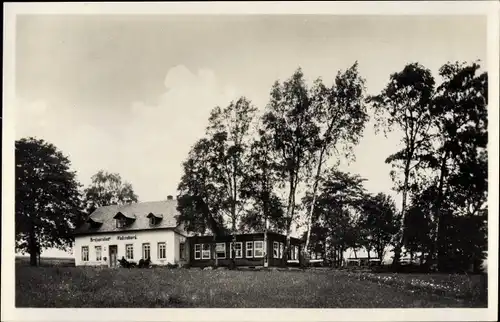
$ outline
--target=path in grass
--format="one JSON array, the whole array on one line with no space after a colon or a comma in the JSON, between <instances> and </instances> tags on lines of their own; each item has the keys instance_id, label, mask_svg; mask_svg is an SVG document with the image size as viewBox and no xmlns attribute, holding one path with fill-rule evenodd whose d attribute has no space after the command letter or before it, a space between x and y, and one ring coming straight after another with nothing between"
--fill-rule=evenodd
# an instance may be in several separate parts
<instances>
[{"instance_id":1,"label":"path in grass","mask_svg":"<svg viewBox=\"0 0 500 322\"><path fill-rule=\"evenodd\" d=\"M335 271L206 271L191 269L105 269L78 267L16 267L16 306L21 307L194 307L244 308L370 308L433 307L467 307L466 302L457 299L441 297L430 294L416 294L409 290L400 289L371 281L363 281Z\"/></svg>"}]
</instances>

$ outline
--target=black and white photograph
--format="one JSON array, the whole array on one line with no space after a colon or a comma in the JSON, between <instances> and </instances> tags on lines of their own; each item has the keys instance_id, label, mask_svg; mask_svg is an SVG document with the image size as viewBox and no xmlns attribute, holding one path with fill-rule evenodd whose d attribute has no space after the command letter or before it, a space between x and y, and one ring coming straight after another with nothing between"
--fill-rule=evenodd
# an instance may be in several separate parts
<instances>
[{"instance_id":1,"label":"black and white photograph","mask_svg":"<svg viewBox=\"0 0 500 322\"><path fill-rule=\"evenodd\" d=\"M379 309L394 309L396 320L426 320L418 312L433 312L435 320L470 319L469 308L483 321L497 318L498 230L498 29L499 3L490 1L444 3L407 13L393 2L369 3L288 3L228 3L228 12L222 3L179 3L135 4L141 11L124 3L90 4L7 4L5 32L2 182L2 307L8 309L2 320L171 320L183 319L184 309L261 309L288 309L284 316L235 312L232 320L351 320L387 320ZM86 316L68 311L58 318L44 317L43 310L15 313L18 309L145 309L130 315L124 310ZM200 320L222 320L222 315L198 312ZM149 308L175 309L175 315L157 315ZM331 309L317 316L299 309ZM408 8L419 8L415 2L407 2Z\"/></svg>"}]
</instances>

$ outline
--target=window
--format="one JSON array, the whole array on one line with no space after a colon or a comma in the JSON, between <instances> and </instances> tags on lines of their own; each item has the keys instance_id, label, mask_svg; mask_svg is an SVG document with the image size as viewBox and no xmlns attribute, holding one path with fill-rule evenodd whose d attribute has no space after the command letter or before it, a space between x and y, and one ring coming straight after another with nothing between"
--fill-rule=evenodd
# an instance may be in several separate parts
<instances>
[{"instance_id":1,"label":"window","mask_svg":"<svg viewBox=\"0 0 500 322\"><path fill-rule=\"evenodd\" d=\"M144 243L142 247L143 260L144 259L149 259L150 257L150 244L148 243Z\"/></svg>"},{"instance_id":2,"label":"window","mask_svg":"<svg viewBox=\"0 0 500 322\"><path fill-rule=\"evenodd\" d=\"M159 242L158 245L158 259L166 259L166 243L164 242Z\"/></svg>"},{"instance_id":3,"label":"window","mask_svg":"<svg viewBox=\"0 0 500 322\"><path fill-rule=\"evenodd\" d=\"M126 219L124 218L117 218L116 221L116 227L118 228L122 228L126 226Z\"/></svg>"},{"instance_id":4,"label":"window","mask_svg":"<svg viewBox=\"0 0 500 322\"><path fill-rule=\"evenodd\" d=\"M254 244L254 257L259 257L259 258L264 256L264 242L262 241L255 241Z\"/></svg>"},{"instance_id":5,"label":"window","mask_svg":"<svg viewBox=\"0 0 500 322\"><path fill-rule=\"evenodd\" d=\"M249 241L251 242L246 242L246 257L248 258L252 258L253 256L253 242Z\"/></svg>"},{"instance_id":6,"label":"window","mask_svg":"<svg viewBox=\"0 0 500 322\"><path fill-rule=\"evenodd\" d=\"M202 244L202 259L210 259L210 244Z\"/></svg>"},{"instance_id":7,"label":"window","mask_svg":"<svg viewBox=\"0 0 500 322\"><path fill-rule=\"evenodd\" d=\"M235 242L234 245L234 254L235 258L242 258L242 242ZM232 258L233 254L233 249L232 251L233 243L230 243L230 258Z\"/></svg>"},{"instance_id":8,"label":"window","mask_svg":"<svg viewBox=\"0 0 500 322\"><path fill-rule=\"evenodd\" d=\"M290 246L290 254L289 259L291 260L295 260L297 259L296 246Z\"/></svg>"},{"instance_id":9,"label":"window","mask_svg":"<svg viewBox=\"0 0 500 322\"><path fill-rule=\"evenodd\" d=\"M133 245L131 244L127 244L126 247L126 259L131 260L135 259L134 258L133 251Z\"/></svg>"},{"instance_id":10,"label":"window","mask_svg":"<svg viewBox=\"0 0 500 322\"><path fill-rule=\"evenodd\" d=\"M277 241L273 242L273 258L279 258L279 242L275 242Z\"/></svg>"},{"instance_id":11,"label":"window","mask_svg":"<svg viewBox=\"0 0 500 322\"><path fill-rule=\"evenodd\" d=\"M226 257L226 244L224 243L217 243L216 246L216 258L221 259L225 259Z\"/></svg>"},{"instance_id":12,"label":"window","mask_svg":"<svg viewBox=\"0 0 500 322\"><path fill-rule=\"evenodd\" d=\"M96 261L101 261L102 259L102 250L101 246L95 246L96 257Z\"/></svg>"},{"instance_id":13,"label":"window","mask_svg":"<svg viewBox=\"0 0 500 322\"><path fill-rule=\"evenodd\" d=\"M297 260L299 256L299 248L298 246L294 246L294 251L295 257L294 255L294 260Z\"/></svg>"},{"instance_id":14,"label":"window","mask_svg":"<svg viewBox=\"0 0 500 322\"><path fill-rule=\"evenodd\" d=\"M284 248L284 244L280 242L279 257L279 258L283 258Z\"/></svg>"},{"instance_id":15,"label":"window","mask_svg":"<svg viewBox=\"0 0 500 322\"><path fill-rule=\"evenodd\" d=\"M153 216L152 215L149 219L150 225L156 225L156 218Z\"/></svg>"},{"instance_id":16,"label":"window","mask_svg":"<svg viewBox=\"0 0 500 322\"><path fill-rule=\"evenodd\" d=\"M179 245L179 249L180 257L181 260L185 260L185 243L181 242Z\"/></svg>"},{"instance_id":17,"label":"window","mask_svg":"<svg viewBox=\"0 0 500 322\"><path fill-rule=\"evenodd\" d=\"M89 247L87 246L82 246L82 261L89 261Z\"/></svg>"},{"instance_id":18,"label":"window","mask_svg":"<svg viewBox=\"0 0 500 322\"><path fill-rule=\"evenodd\" d=\"M194 247L194 259L201 259L201 244L195 244Z\"/></svg>"}]
</instances>

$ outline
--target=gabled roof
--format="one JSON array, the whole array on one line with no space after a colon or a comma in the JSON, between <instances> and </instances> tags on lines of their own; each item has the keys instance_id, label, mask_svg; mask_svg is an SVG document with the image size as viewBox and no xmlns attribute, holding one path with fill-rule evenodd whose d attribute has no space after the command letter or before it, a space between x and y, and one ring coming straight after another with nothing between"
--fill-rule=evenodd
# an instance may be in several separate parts
<instances>
[{"instance_id":1,"label":"gabled roof","mask_svg":"<svg viewBox=\"0 0 500 322\"><path fill-rule=\"evenodd\" d=\"M151 212L147 215L148 218L155 217L153 218L163 219L163 214L155 214Z\"/></svg>"},{"instance_id":2,"label":"gabled roof","mask_svg":"<svg viewBox=\"0 0 500 322\"><path fill-rule=\"evenodd\" d=\"M177 224L175 216L178 215L176 200L165 200L161 201L135 203L124 205L115 205L100 207L91 214L89 220L81 226L74 231L74 235L111 232L142 230L165 228L177 228ZM127 218L134 219L130 224L122 228L116 227L115 217L123 216ZM161 215L162 220L156 225L150 225L149 216L152 213L155 217ZM91 221L102 224L97 227L88 222Z\"/></svg>"},{"instance_id":3,"label":"gabled roof","mask_svg":"<svg viewBox=\"0 0 500 322\"><path fill-rule=\"evenodd\" d=\"M120 218L124 218L132 220L135 220L136 218L137 217L133 214L123 213L122 211L118 211L114 217L112 218L116 219Z\"/></svg>"}]
</instances>

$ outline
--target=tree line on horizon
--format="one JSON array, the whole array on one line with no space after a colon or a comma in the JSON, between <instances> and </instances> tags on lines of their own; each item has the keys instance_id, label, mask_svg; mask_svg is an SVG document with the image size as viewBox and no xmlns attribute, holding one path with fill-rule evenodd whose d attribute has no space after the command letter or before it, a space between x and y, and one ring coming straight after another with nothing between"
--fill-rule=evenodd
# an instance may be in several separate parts
<instances>
[{"instance_id":1,"label":"tree line on horizon","mask_svg":"<svg viewBox=\"0 0 500 322\"><path fill-rule=\"evenodd\" d=\"M393 267L399 266L403 250L413 258L418 254L423 264L436 263L440 271L467 270L472 266L479 271L486 250L487 194L487 103L488 95L487 72L481 72L479 63L456 63L445 63L439 70L441 80L438 84L429 69L417 63L407 64L401 71L391 74L387 85L377 95L366 95L365 81L359 73L357 63L343 71L339 71L330 85L319 78L310 86L306 84L302 70L298 68L287 80L275 82L271 89L268 103L261 112L244 96L224 108L216 107L212 110L204 136L195 143L183 165L184 172L179 185L178 219L189 231L202 234L211 233L216 241L222 235L246 231L264 231L264 239L269 230L285 234L287 238L283 261L287 260L292 225L301 224L305 229L305 259L312 250L322 252L339 265L342 261L343 251L348 248L364 248L382 257L387 246L393 246ZM386 133L396 130L402 133L400 150L386 158L386 162L392 166L390 174L396 191L402 195L402 203L398 210L390 197L382 193L368 194L363 187L364 179L355 174L340 171L338 165L341 160L354 158L353 149L359 142L369 118L369 111L373 113L376 131Z\"/></svg>"},{"instance_id":2,"label":"tree line on horizon","mask_svg":"<svg viewBox=\"0 0 500 322\"><path fill-rule=\"evenodd\" d=\"M243 96L224 107L215 107L211 112L204 136L193 145L183 165L183 174L178 186L178 220L189 232L212 235L215 241L223 235L254 231L282 233L287 236L283 260L286 264L293 226L299 225L305 229L303 258L308 259L311 252L320 252L336 265L341 265L344 251L349 248L374 251L381 260L388 246L394 250L393 266L397 267L404 252L426 264L436 263L440 271L479 270L487 245L487 103L488 95L487 72L481 72L479 63L445 63L438 72L442 80L438 84L430 71L418 63L407 64L401 71L391 74L385 88L375 95L366 95L365 81L359 73L357 63L338 73L328 85L320 77L309 87L300 67L285 81L276 81L271 89L268 103L261 111ZM42 140L30 138L16 141L16 248L37 255L42 247L67 247L70 243L70 231L94 209L102 205L134 202L138 200L130 184L123 183L119 175L101 171L92 178L92 184L82 193L68 160L55 146ZM374 117L376 131L386 133L395 130L402 132L401 149L385 159L393 167L390 173L395 189L403 197L399 209L391 197L383 193L368 193L363 186L365 179L356 174L340 171L339 164L341 160L354 160L353 150L357 145L370 118L369 111Z\"/></svg>"}]
</instances>

